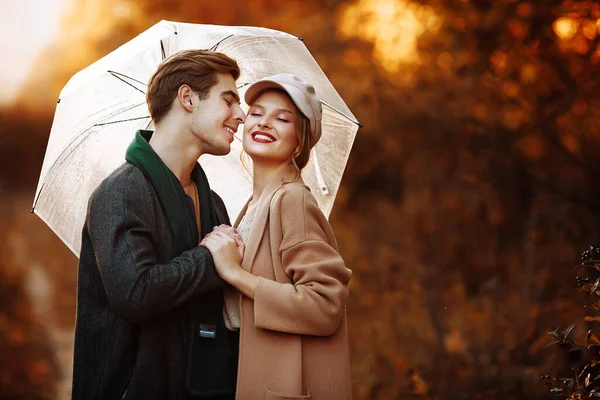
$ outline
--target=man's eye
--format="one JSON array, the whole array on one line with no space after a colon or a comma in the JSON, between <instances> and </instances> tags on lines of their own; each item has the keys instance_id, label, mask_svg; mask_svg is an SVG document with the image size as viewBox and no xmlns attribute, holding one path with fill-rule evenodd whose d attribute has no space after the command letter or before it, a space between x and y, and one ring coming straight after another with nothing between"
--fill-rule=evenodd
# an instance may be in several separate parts
<instances>
[{"instance_id":1,"label":"man's eye","mask_svg":"<svg viewBox=\"0 0 600 400\"><path fill-rule=\"evenodd\" d=\"M225 101L228 105L229 106L233 105L232 104L232 102L226 99L224 99Z\"/></svg>"}]
</instances>

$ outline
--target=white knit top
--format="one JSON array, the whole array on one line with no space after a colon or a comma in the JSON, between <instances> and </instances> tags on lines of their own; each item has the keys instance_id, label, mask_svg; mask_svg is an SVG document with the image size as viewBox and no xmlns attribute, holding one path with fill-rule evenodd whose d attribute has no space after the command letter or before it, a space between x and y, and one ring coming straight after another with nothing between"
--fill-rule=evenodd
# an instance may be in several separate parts
<instances>
[{"instance_id":1,"label":"white knit top","mask_svg":"<svg viewBox=\"0 0 600 400\"><path fill-rule=\"evenodd\" d=\"M240 326L240 317L239 302L241 294L237 289L231 286L227 286L224 291L224 300L223 315L225 324L228 329L234 331L239 330ZM247 209L238 226L237 231L245 246L248 242L256 212L256 208L254 204L250 202Z\"/></svg>"}]
</instances>

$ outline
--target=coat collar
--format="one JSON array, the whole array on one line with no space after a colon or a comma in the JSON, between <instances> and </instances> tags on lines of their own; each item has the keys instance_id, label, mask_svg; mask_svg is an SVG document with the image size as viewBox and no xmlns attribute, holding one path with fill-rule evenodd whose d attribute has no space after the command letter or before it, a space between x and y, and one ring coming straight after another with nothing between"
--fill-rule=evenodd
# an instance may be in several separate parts
<instances>
[{"instance_id":1,"label":"coat collar","mask_svg":"<svg viewBox=\"0 0 600 400\"><path fill-rule=\"evenodd\" d=\"M297 183L305 185L301 177L299 180L287 183L274 183L266 186L256 205L256 211L250 232L248 241L246 244L242 265L245 270L252 272L252 267L266 228L270 212L270 208L273 199L285 185ZM238 227L243 217L246 213L252 197L245 204L236 220L234 227Z\"/></svg>"},{"instance_id":2,"label":"coat collar","mask_svg":"<svg viewBox=\"0 0 600 400\"><path fill-rule=\"evenodd\" d=\"M206 175L197 161L192 171L191 176L197 187L202 214L201 223L201 232L199 232L193 209L190 205L179 180L156 153L149 143L154 132L140 129L126 151L126 160L142 170L146 177L151 181L166 214L175 239L175 245L172 253L173 257L197 245L199 237L203 237L212 230L221 218L216 214L213 204L211 191Z\"/></svg>"}]
</instances>

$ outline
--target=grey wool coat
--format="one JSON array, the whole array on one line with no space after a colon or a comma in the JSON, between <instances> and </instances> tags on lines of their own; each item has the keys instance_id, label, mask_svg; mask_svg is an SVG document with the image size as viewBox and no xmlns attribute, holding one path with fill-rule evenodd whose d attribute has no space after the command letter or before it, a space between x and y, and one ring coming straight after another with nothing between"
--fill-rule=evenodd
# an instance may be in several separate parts
<instances>
[{"instance_id":1,"label":"grey wool coat","mask_svg":"<svg viewBox=\"0 0 600 400\"><path fill-rule=\"evenodd\" d=\"M198 322L222 326L222 290L224 283L217 274L209 251L203 247L193 247L173 258L174 236L163 208L152 183L139 168L126 162L108 177L93 194L89 201L87 218L83 229L78 278L77 313L75 337L73 383L73 399L183 399L194 398L188 389L188 363L191 358L190 343L198 338L194 334ZM200 375L211 385L220 378L209 374L230 362L231 354L216 353L211 341L204 349L207 354L199 354ZM212 192L211 203L217 223L229 223L223 202ZM207 217L209 210L201 209L202 218ZM199 398L219 398L206 393Z\"/></svg>"}]
</instances>

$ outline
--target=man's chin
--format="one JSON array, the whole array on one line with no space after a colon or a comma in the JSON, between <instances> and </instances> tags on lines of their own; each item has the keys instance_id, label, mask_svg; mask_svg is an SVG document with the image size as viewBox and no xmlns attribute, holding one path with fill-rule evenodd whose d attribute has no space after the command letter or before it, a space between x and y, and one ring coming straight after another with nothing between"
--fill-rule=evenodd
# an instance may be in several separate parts
<instances>
[{"instance_id":1,"label":"man's chin","mask_svg":"<svg viewBox=\"0 0 600 400\"><path fill-rule=\"evenodd\" d=\"M215 146L213 150L214 151L208 152L211 154L217 156L224 156L230 153L231 149L231 147L228 143L228 145Z\"/></svg>"}]
</instances>

